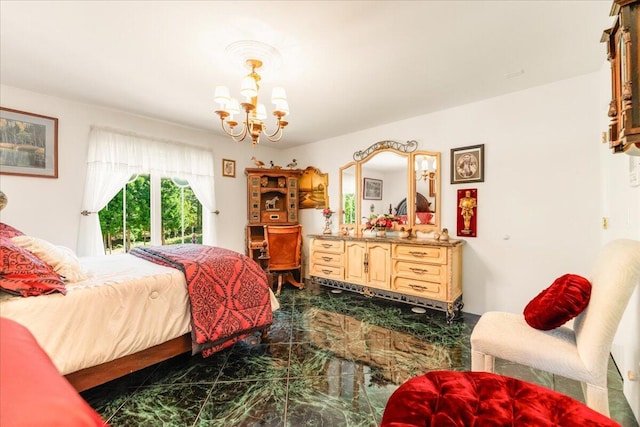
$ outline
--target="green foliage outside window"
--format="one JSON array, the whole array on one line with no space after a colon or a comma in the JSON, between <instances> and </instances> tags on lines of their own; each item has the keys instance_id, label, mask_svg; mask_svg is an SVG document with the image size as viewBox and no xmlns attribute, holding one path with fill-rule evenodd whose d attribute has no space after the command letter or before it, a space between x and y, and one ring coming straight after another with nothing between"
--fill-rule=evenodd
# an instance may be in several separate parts
<instances>
[{"instance_id":1,"label":"green foliage outside window","mask_svg":"<svg viewBox=\"0 0 640 427\"><path fill-rule=\"evenodd\" d=\"M126 184L126 191L121 190L99 213L99 217L105 245L107 253L120 252L127 252L131 247L149 244L151 233L151 209L150 204L151 188L149 175L142 175ZM162 244L171 244L182 243L182 189L170 179L161 179L161 192ZM184 190L184 243L202 243L202 206L195 196L191 188L187 186ZM126 237L123 232L123 196L126 192Z\"/></svg>"},{"instance_id":2,"label":"green foliage outside window","mask_svg":"<svg viewBox=\"0 0 640 427\"><path fill-rule=\"evenodd\" d=\"M351 193L344 195L344 218L343 223L348 224L356 224L356 213L355 198L355 194Z\"/></svg>"}]
</instances>

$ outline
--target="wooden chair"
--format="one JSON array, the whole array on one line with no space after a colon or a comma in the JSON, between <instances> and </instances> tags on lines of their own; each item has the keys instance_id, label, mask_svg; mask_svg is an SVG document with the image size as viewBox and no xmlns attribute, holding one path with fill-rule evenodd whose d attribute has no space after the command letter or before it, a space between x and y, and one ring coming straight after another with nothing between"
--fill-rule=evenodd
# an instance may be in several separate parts
<instances>
[{"instance_id":1,"label":"wooden chair","mask_svg":"<svg viewBox=\"0 0 640 427\"><path fill-rule=\"evenodd\" d=\"M267 245L267 255L268 259L267 272L277 275L278 279L278 284L276 296L280 295L283 282L287 282L301 289L304 287L304 283L297 282L293 275L293 271L297 271L301 280L301 257L302 229L302 225L282 226L265 225L264 228L264 234Z\"/></svg>"}]
</instances>

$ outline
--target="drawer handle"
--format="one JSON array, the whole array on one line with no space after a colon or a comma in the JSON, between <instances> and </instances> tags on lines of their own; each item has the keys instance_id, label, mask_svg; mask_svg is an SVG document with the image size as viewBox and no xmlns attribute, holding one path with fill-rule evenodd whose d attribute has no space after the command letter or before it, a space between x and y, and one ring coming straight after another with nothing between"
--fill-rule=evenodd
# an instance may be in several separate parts
<instances>
[{"instance_id":1,"label":"drawer handle","mask_svg":"<svg viewBox=\"0 0 640 427\"><path fill-rule=\"evenodd\" d=\"M428 270L416 268L409 268L410 271L417 274L424 274L428 273Z\"/></svg>"},{"instance_id":2,"label":"drawer handle","mask_svg":"<svg viewBox=\"0 0 640 427\"><path fill-rule=\"evenodd\" d=\"M426 287L412 284L409 284L409 287L415 290L423 292L429 290Z\"/></svg>"},{"instance_id":3,"label":"drawer handle","mask_svg":"<svg viewBox=\"0 0 640 427\"><path fill-rule=\"evenodd\" d=\"M320 245L324 248L331 248L332 246L333 245L328 243L324 243Z\"/></svg>"},{"instance_id":4,"label":"drawer handle","mask_svg":"<svg viewBox=\"0 0 640 427\"><path fill-rule=\"evenodd\" d=\"M334 260L333 259L332 257L324 256L323 255L322 260L326 262Z\"/></svg>"},{"instance_id":5,"label":"drawer handle","mask_svg":"<svg viewBox=\"0 0 640 427\"><path fill-rule=\"evenodd\" d=\"M322 270L321 271L325 274L331 274L332 272L332 270L328 270L324 269Z\"/></svg>"},{"instance_id":6,"label":"drawer handle","mask_svg":"<svg viewBox=\"0 0 640 427\"><path fill-rule=\"evenodd\" d=\"M428 255L428 253L415 251L411 251L408 253L416 257L423 257Z\"/></svg>"}]
</instances>

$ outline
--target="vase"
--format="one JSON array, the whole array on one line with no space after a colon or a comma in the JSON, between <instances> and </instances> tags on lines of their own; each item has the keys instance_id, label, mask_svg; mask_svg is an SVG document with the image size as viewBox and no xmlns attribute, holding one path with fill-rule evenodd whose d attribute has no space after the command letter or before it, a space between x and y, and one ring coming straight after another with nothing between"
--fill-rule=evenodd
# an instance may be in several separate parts
<instances>
[{"instance_id":1,"label":"vase","mask_svg":"<svg viewBox=\"0 0 640 427\"><path fill-rule=\"evenodd\" d=\"M386 237L386 230L382 229L384 230L377 230L376 234L378 238L379 237Z\"/></svg>"},{"instance_id":2,"label":"vase","mask_svg":"<svg viewBox=\"0 0 640 427\"><path fill-rule=\"evenodd\" d=\"M331 224L331 220L330 216L326 216L325 219L325 223L324 228L322 234L331 234L331 230L330 228Z\"/></svg>"}]
</instances>

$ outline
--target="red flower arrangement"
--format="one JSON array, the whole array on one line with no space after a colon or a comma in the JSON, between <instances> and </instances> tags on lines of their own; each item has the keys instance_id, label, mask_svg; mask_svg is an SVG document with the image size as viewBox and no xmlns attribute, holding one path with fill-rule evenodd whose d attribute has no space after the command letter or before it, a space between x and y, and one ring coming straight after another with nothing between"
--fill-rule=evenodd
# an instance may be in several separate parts
<instances>
[{"instance_id":1,"label":"red flower arrangement","mask_svg":"<svg viewBox=\"0 0 640 427\"><path fill-rule=\"evenodd\" d=\"M388 229L392 228L394 222L400 225L404 224L403 220L399 216L385 214L379 215L371 215L365 225L368 230L373 228L377 230Z\"/></svg>"},{"instance_id":2,"label":"red flower arrangement","mask_svg":"<svg viewBox=\"0 0 640 427\"><path fill-rule=\"evenodd\" d=\"M322 212L323 216L328 219L329 218L331 217L334 212L329 208L327 207L328 208L324 208Z\"/></svg>"}]
</instances>

